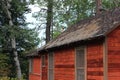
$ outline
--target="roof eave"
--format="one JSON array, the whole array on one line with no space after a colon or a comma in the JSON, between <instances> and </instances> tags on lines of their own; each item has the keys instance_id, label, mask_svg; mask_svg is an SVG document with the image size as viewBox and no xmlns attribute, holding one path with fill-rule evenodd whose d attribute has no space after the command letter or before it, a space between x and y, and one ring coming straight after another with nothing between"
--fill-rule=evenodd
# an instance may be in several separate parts
<instances>
[{"instance_id":1,"label":"roof eave","mask_svg":"<svg viewBox=\"0 0 120 80\"><path fill-rule=\"evenodd\" d=\"M59 48L59 49L64 48L70 47L74 47L78 46L78 42L80 46L81 45L84 45L90 41L101 39L105 38L105 36L106 35L102 34L95 37L92 37L82 40L72 42L65 44L57 46L49 47L51 48L46 48L42 50L39 51L38 54L42 53L46 53L50 51L53 51Z\"/></svg>"}]
</instances>

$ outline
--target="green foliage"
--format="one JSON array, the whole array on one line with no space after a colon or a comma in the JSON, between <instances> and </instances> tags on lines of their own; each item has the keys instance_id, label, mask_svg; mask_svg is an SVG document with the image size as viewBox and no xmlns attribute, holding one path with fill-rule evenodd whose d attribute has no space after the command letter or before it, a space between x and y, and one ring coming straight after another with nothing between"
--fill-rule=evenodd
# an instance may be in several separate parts
<instances>
[{"instance_id":1,"label":"green foliage","mask_svg":"<svg viewBox=\"0 0 120 80\"><path fill-rule=\"evenodd\" d=\"M96 11L96 3L95 1L97 0L53 0L53 23L52 21L53 27L52 25L53 29L53 37L58 35L60 35L58 34L62 32L62 28L65 28L79 21L80 20L87 18L91 16L95 16L96 12L95 9ZM39 11L41 12L35 13L35 15L38 21L39 20L40 22L40 26L38 27L45 27L46 25L46 18L47 14L46 16L47 8L46 9L47 5L47 0L35 0L37 5L37 3L38 3L40 7L41 10ZM112 8L119 7L120 5L120 1L118 0L102 0L102 5L105 10L114 9ZM44 24L44 25L41 24L45 23Z\"/></svg>"},{"instance_id":2,"label":"green foliage","mask_svg":"<svg viewBox=\"0 0 120 80\"><path fill-rule=\"evenodd\" d=\"M120 7L120 1L118 0L102 0L104 10L105 9L112 9L116 7Z\"/></svg>"},{"instance_id":3,"label":"green foliage","mask_svg":"<svg viewBox=\"0 0 120 80\"><path fill-rule=\"evenodd\" d=\"M22 28L18 27L19 29L20 30L16 31L16 33L14 31L15 36L16 35L17 49L18 52L21 65L22 72L23 74L27 74L28 70L28 64L27 60L25 56L30 50L36 49L39 43L38 33L34 30L32 29L26 28ZM2 28L0 32L0 44L1 46L0 51L5 54L7 53L9 54L6 56L4 56L0 55L0 57L4 57L2 58L0 60L4 60L3 58L10 57L6 59L8 59L8 63L7 61L8 64L5 65L10 66L12 67L8 68L8 69L13 70L9 72L9 70L7 71L10 73L9 76L14 77L16 75L14 63L13 59L13 55L11 55L8 53L11 53L11 47L9 38L9 29L8 31L7 27L3 28ZM3 64L5 63L3 62L2 62ZM0 64L2 65L1 62ZM7 33L8 35L6 35Z\"/></svg>"},{"instance_id":4,"label":"green foliage","mask_svg":"<svg viewBox=\"0 0 120 80\"><path fill-rule=\"evenodd\" d=\"M9 59L7 55L0 53L0 76L7 76L9 74L10 70L9 71L10 66L8 65L8 61Z\"/></svg>"},{"instance_id":5,"label":"green foliage","mask_svg":"<svg viewBox=\"0 0 120 80\"><path fill-rule=\"evenodd\" d=\"M19 80L17 78L13 78L7 77L0 77L0 80ZM22 78L21 80L26 80Z\"/></svg>"},{"instance_id":6,"label":"green foliage","mask_svg":"<svg viewBox=\"0 0 120 80\"><path fill-rule=\"evenodd\" d=\"M34 30L36 29L30 29L27 27L26 27L28 23L25 22L25 18L24 14L28 13L30 11L28 7L27 6L27 2L24 0L23 1L22 3L21 0L12 0L11 5L12 5L10 9L12 17L12 20L14 24L14 26L12 26L12 29L10 25L9 27L8 20L5 13L4 14L4 10L0 2L0 9L1 9L0 11L0 77L9 76L10 78L13 77L13 78L16 77L16 68L14 63L13 54L10 53L12 53L11 42L10 37L15 36L16 40L16 44L17 48L16 50L17 50L21 65L22 73L24 78L25 78L29 77L27 76L28 68L28 64L27 60L25 56L30 50L35 49L36 49L39 43L38 33ZM5 74L1 74L3 71L4 73ZM15 80L17 79L12 79ZM8 78L7 80L9 80Z\"/></svg>"}]
</instances>

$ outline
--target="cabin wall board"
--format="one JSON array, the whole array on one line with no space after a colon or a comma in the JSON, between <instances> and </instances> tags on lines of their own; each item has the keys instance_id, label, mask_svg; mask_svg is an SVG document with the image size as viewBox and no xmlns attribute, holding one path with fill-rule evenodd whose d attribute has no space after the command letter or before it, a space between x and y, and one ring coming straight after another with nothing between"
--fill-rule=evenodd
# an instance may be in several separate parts
<instances>
[{"instance_id":1,"label":"cabin wall board","mask_svg":"<svg viewBox=\"0 0 120 80\"><path fill-rule=\"evenodd\" d=\"M120 80L120 26L114 30L110 33L108 34L107 39L108 53L108 80Z\"/></svg>"},{"instance_id":2,"label":"cabin wall board","mask_svg":"<svg viewBox=\"0 0 120 80\"><path fill-rule=\"evenodd\" d=\"M98 42L93 43L89 44L87 46L87 80L103 80L104 78L104 74L103 76L104 71L103 62L103 43L101 42L102 43Z\"/></svg>"},{"instance_id":3,"label":"cabin wall board","mask_svg":"<svg viewBox=\"0 0 120 80\"><path fill-rule=\"evenodd\" d=\"M32 67L32 71L29 75L29 80L41 80L41 58L39 57L40 58L35 58L34 57L33 62L32 65L33 63Z\"/></svg>"},{"instance_id":4,"label":"cabin wall board","mask_svg":"<svg viewBox=\"0 0 120 80\"><path fill-rule=\"evenodd\" d=\"M73 49L65 49L63 50L55 51L54 54L54 80L75 80L75 50Z\"/></svg>"}]
</instances>

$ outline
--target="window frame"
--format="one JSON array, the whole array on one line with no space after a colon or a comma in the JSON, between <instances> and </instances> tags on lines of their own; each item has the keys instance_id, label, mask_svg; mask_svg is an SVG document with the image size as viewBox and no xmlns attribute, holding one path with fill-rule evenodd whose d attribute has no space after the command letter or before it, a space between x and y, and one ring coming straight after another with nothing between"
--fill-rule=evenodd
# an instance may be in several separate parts
<instances>
[{"instance_id":1,"label":"window frame","mask_svg":"<svg viewBox=\"0 0 120 80\"><path fill-rule=\"evenodd\" d=\"M33 65L34 63L33 58L30 58L29 61L29 73L33 73Z\"/></svg>"},{"instance_id":2,"label":"window frame","mask_svg":"<svg viewBox=\"0 0 120 80\"><path fill-rule=\"evenodd\" d=\"M43 55L41 57L41 63L42 65L40 66L45 67L46 65L46 61L45 63L46 59L46 57L47 56Z\"/></svg>"},{"instance_id":3,"label":"window frame","mask_svg":"<svg viewBox=\"0 0 120 80\"><path fill-rule=\"evenodd\" d=\"M49 53L48 54L48 80L50 80L50 70L52 70L53 71L52 74L53 72L52 76L53 78L52 79L54 80L54 54L53 52ZM50 67L50 54L52 54L52 57L53 59L51 60L53 60L52 64L53 62L52 67L51 69Z\"/></svg>"},{"instance_id":4,"label":"window frame","mask_svg":"<svg viewBox=\"0 0 120 80\"><path fill-rule=\"evenodd\" d=\"M75 50L75 80L79 80L77 79L78 75L77 72L78 74L78 69L81 70L79 69L84 69L84 80L87 80L87 59L86 50L86 46L78 46L80 47L76 47ZM78 50L84 50L84 68L82 67L77 67L77 55L78 51L77 53Z\"/></svg>"}]
</instances>

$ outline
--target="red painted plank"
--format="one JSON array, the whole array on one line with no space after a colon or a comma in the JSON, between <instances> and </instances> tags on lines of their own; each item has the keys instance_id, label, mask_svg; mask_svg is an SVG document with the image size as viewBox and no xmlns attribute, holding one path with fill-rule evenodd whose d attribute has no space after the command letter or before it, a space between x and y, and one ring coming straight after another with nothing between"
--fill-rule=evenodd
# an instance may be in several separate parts
<instances>
[{"instance_id":1,"label":"red painted plank","mask_svg":"<svg viewBox=\"0 0 120 80\"><path fill-rule=\"evenodd\" d=\"M114 30L109 34L108 33L107 39L108 53L108 80L120 80L120 27L119 27Z\"/></svg>"},{"instance_id":2,"label":"red painted plank","mask_svg":"<svg viewBox=\"0 0 120 80\"><path fill-rule=\"evenodd\" d=\"M74 66L75 62L75 50L73 49L66 49L62 50L56 51L54 53L54 67L55 65L54 72L54 80L74 80L75 78L75 66L74 68L75 64Z\"/></svg>"},{"instance_id":3,"label":"red painted plank","mask_svg":"<svg viewBox=\"0 0 120 80\"><path fill-rule=\"evenodd\" d=\"M98 42L92 44L88 44L87 49L87 80L103 80L103 70L104 72L103 67L103 43L96 43Z\"/></svg>"}]
</instances>

